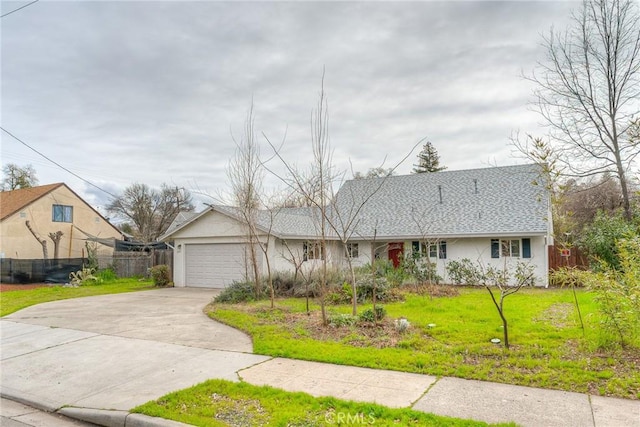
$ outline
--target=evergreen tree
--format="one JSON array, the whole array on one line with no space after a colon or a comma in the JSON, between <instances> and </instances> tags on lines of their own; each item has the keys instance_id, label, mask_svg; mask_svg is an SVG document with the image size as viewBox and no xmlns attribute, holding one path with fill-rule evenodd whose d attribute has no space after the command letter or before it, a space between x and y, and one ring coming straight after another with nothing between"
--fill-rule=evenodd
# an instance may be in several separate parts
<instances>
[{"instance_id":1,"label":"evergreen tree","mask_svg":"<svg viewBox=\"0 0 640 427\"><path fill-rule=\"evenodd\" d=\"M423 147L422 151L418 155L418 164L414 166L413 173L420 173L437 172L445 170L447 166L440 166L439 156L435 148L431 142L427 142Z\"/></svg>"}]
</instances>

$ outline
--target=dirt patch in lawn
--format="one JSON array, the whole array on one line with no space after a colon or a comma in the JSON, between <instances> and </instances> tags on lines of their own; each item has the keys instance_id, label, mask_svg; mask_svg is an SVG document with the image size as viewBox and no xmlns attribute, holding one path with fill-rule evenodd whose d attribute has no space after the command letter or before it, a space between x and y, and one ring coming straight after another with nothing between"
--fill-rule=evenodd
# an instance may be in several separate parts
<instances>
[{"instance_id":1,"label":"dirt patch in lawn","mask_svg":"<svg viewBox=\"0 0 640 427\"><path fill-rule=\"evenodd\" d=\"M45 283L23 284L1 284L0 282L0 292L20 290L26 290L38 288L43 287L47 287L51 285Z\"/></svg>"}]
</instances>

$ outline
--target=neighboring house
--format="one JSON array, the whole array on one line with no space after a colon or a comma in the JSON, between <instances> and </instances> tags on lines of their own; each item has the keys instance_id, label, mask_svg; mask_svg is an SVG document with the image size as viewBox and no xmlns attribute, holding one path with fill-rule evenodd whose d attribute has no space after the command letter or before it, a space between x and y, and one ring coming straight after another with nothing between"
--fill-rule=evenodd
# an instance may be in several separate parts
<instances>
[{"instance_id":1,"label":"neighboring house","mask_svg":"<svg viewBox=\"0 0 640 427\"><path fill-rule=\"evenodd\" d=\"M55 246L50 234L61 232L58 245L58 258L78 258L87 257L86 242L96 242L96 247L99 255L112 255L114 240L123 238L121 232L65 184L53 184L18 190L0 192L0 257L16 259L44 259L43 246L39 241L46 240L48 259L53 259L55 255Z\"/></svg>"},{"instance_id":2,"label":"neighboring house","mask_svg":"<svg viewBox=\"0 0 640 427\"><path fill-rule=\"evenodd\" d=\"M340 189L329 209L333 226L326 228L329 241L324 249L318 242L321 221L318 210L309 208L285 208L260 212L258 220L261 242L268 242L267 252L272 271L290 271L315 268L325 255L333 266L345 267L348 255L355 266L365 265L375 259L387 259L397 266L403 257L416 253L434 263L438 274L447 282L446 266L449 261L466 259L498 267L511 266L517 260L534 265L537 284L546 286L548 282L548 246L553 245L549 196L536 165L526 165L455 171L449 171L346 181ZM223 287L235 280L251 277L247 259L247 237L246 228L237 209L223 206L213 206L203 212L178 218L161 240L174 242L174 281L177 286ZM264 254L258 249L260 273L266 273Z\"/></svg>"}]
</instances>

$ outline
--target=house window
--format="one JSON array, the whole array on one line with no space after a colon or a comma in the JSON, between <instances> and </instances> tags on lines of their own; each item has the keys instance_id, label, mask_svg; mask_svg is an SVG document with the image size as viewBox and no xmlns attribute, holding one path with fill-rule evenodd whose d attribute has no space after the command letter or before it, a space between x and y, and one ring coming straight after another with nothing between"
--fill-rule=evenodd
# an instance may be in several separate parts
<instances>
[{"instance_id":1,"label":"house window","mask_svg":"<svg viewBox=\"0 0 640 427\"><path fill-rule=\"evenodd\" d=\"M429 245L429 258L447 259L447 248L446 241L440 241L440 242L432 244Z\"/></svg>"},{"instance_id":2,"label":"house window","mask_svg":"<svg viewBox=\"0 0 640 427\"><path fill-rule=\"evenodd\" d=\"M426 257L427 253L428 245L424 242L417 241L413 241L412 244L412 253L414 257L415 258Z\"/></svg>"},{"instance_id":3,"label":"house window","mask_svg":"<svg viewBox=\"0 0 640 427\"><path fill-rule=\"evenodd\" d=\"M447 248L446 241L439 242L438 258L441 259L446 259L447 257Z\"/></svg>"},{"instance_id":4,"label":"house window","mask_svg":"<svg viewBox=\"0 0 640 427\"><path fill-rule=\"evenodd\" d=\"M516 257L531 258L531 250L530 239L526 238L521 240L519 239L491 239L491 258L508 257Z\"/></svg>"},{"instance_id":5,"label":"house window","mask_svg":"<svg viewBox=\"0 0 640 427\"><path fill-rule=\"evenodd\" d=\"M305 242L303 245L303 259L304 261L316 259L320 260L324 258L324 246L319 242Z\"/></svg>"},{"instance_id":6,"label":"house window","mask_svg":"<svg viewBox=\"0 0 640 427\"><path fill-rule=\"evenodd\" d=\"M429 247L429 258L437 258L438 256L438 245L434 244L430 244Z\"/></svg>"},{"instance_id":7,"label":"house window","mask_svg":"<svg viewBox=\"0 0 640 427\"><path fill-rule=\"evenodd\" d=\"M346 248L346 256L350 258L358 258L359 254L359 244L357 243L347 243Z\"/></svg>"},{"instance_id":8,"label":"house window","mask_svg":"<svg viewBox=\"0 0 640 427\"><path fill-rule=\"evenodd\" d=\"M61 205L53 205L52 214L53 222L66 222L70 223L73 222L73 206Z\"/></svg>"}]
</instances>

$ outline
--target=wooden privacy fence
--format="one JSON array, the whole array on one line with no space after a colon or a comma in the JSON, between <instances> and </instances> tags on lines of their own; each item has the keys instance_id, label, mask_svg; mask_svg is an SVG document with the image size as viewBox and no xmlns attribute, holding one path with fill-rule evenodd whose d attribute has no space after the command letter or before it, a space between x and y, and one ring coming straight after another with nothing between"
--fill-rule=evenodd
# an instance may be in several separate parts
<instances>
[{"instance_id":1,"label":"wooden privacy fence","mask_svg":"<svg viewBox=\"0 0 640 427\"><path fill-rule=\"evenodd\" d=\"M549 262L549 270L555 270L562 267L575 267L585 269L589 266L588 261L586 256L577 248L571 248L568 253L563 253L562 248L555 246L549 246L548 258Z\"/></svg>"},{"instance_id":2,"label":"wooden privacy fence","mask_svg":"<svg viewBox=\"0 0 640 427\"><path fill-rule=\"evenodd\" d=\"M173 271L173 250L152 250L148 252L137 252L133 251L119 252L114 252L112 256L98 257L98 263L100 268L112 268L118 277L131 277L140 276L147 277L150 268L155 266L164 264L169 266L170 270Z\"/></svg>"}]
</instances>

